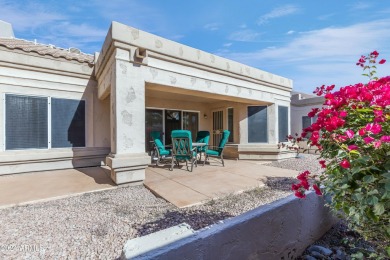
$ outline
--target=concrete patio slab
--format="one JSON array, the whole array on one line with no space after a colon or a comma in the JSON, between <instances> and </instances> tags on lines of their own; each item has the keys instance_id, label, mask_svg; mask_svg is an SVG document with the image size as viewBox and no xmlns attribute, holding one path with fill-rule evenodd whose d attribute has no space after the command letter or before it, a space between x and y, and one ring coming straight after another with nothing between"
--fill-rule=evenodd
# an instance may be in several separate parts
<instances>
[{"instance_id":1,"label":"concrete patio slab","mask_svg":"<svg viewBox=\"0 0 390 260\"><path fill-rule=\"evenodd\" d=\"M155 194L163 198L178 207L186 207L195 205L200 204L211 199L207 196L195 190L188 186L184 186L184 185L170 179L166 179L162 181L152 181L154 182L145 181L145 186L151 190Z\"/></svg>"},{"instance_id":2,"label":"concrete patio slab","mask_svg":"<svg viewBox=\"0 0 390 260\"><path fill-rule=\"evenodd\" d=\"M108 169L101 167L90 167L85 168L71 169L51 171L9 175L0 176L0 208L16 205L21 205L34 202L50 200L58 198L72 196L78 194L94 191L117 188L109 176L110 173Z\"/></svg>"},{"instance_id":3,"label":"concrete patio slab","mask_svg":"<svg viewBox=\"0 0 390 260\"><path fill-rule=\"evenodd\" d=\"M200 164L191 172L187 171L185 165L180 167L174 167L173 171L169 171L170 165L154 166L148 167L146 171L146 177L144 185L154 193L175 205L178 207L186 207L203 203L209 200L213 199L233 193L239 193L251 189L264 186L268 177L294 177L299 173L296 171L266 166L261 162L251 161L225 160L225 168L219 162L212 162L204 166Z\"/></svg>"}]
</instances>

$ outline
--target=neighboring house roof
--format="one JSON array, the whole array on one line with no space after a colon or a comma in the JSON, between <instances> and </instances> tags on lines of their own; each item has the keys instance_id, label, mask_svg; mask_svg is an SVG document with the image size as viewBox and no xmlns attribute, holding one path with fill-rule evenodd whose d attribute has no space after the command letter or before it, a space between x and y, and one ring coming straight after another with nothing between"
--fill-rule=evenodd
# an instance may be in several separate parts
<instances>
[{"instance_id":1,"label":"neighboring house roof","mask_svg":"<svg viewBox=\"0 0 390 260\"><path fill-rule=\"evenodd\" d=\"M306 106L321 105L324 103L325 99L323 96L318 96L301 92L292 91L291 94L291 105L294 106Z\"/></svg>"},{"instance_id":2,"label":"neighboring house roof","mask_svg":"<svg viewBox=\"0 0 390 260\"><path fill-rule=\"evenodd\" d=\"M77 61L81 63L85 63L94 64L94 56L89 54L81 53L76 53L72 52L68 49L59 48L52 45L46 45L20 39L12 38L0 38L0 46L4 46L9 49L19 49L26 52L33 52L37 53L41 55L47 55L51 56L55 58L64 58L68 60L72 60Z\"/></svg>"}]
</instances>

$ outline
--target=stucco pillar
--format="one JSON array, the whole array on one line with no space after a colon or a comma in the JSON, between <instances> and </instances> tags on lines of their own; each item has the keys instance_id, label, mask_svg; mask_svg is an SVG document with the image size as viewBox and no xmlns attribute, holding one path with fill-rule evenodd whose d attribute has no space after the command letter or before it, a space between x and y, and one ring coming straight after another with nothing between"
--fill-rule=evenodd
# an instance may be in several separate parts
<instances>
[{"instance_id":1,"label":"stucco pillar","mask_svg":"<svg viewBox=\"0 0 390 260\"><path fill-rule=\"evenodd\" d=\"M111 105L110 109L111 143L111 153L106 158L106 163L111 169L111 177L116 184L136 182L142 182L145 178L145 169L150 161L150 157L145 152L145 84L140 71L140 67L129 62L130 51L116 48L114 52L115 60L112 66L113 74L112 72L110 99Z\"/></svg>"},{"instance_id":2,"label":"stucco pillar","mask_svg":"<svg viewBox=\"0 0 390 260\"><path fill-rule=\"evenodd\" d=\"M277 106L276 104L272 104L267 107L268 127L268 143L271 144L276 144L278 141L278 115Z\"/></svg>"}]
</instances>

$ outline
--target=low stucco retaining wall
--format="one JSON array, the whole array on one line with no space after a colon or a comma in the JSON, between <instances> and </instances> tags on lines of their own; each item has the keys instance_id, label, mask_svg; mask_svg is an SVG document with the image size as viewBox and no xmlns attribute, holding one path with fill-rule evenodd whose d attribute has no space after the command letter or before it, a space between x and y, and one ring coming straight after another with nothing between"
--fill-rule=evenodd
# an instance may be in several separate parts
<instances>
[{"instance_id":1,"label":"low stucco retaining wall","mask_svg":"<svg viewBox=\"0 0 390 260\"><path fill-rule=\"evenodd\" d=\"M324 205L323 198L311 192L303 200L296 198L292 195L286 198L268 205L262 206L246 213L194 233L182 239L171 237L162 237L155 233L159 239L150 235L150 241L155 245L153 250L139 254L134 254L134 250L127 248L131 240L125 245L121 259L193 259L294 259L302 254L306 247L319 238L335 224L337 220ZM175 242L166 245L165 241L170 239ZM160 247L158 241L165 242Z\"/></svg>"}]
</instances>

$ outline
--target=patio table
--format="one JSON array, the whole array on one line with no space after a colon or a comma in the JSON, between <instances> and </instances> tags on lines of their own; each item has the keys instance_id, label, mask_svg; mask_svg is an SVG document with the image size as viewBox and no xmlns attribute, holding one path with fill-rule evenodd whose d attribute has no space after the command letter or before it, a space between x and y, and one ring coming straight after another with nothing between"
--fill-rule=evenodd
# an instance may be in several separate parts
<instances>
[{"instance_id":1,"label":"patio table","mask_svg":"<svg viewBox=\"0 0 390 260\"><path fill-rule=\"evenodd\" d=\"M207 143L201 143L193 142L192 145L194 147L202 147L207 145ZM198 155L199 155L199 158L201 158L199 154L198 154L197 154L197 158L198 160Z\"/></svg>"}]
</instances>

